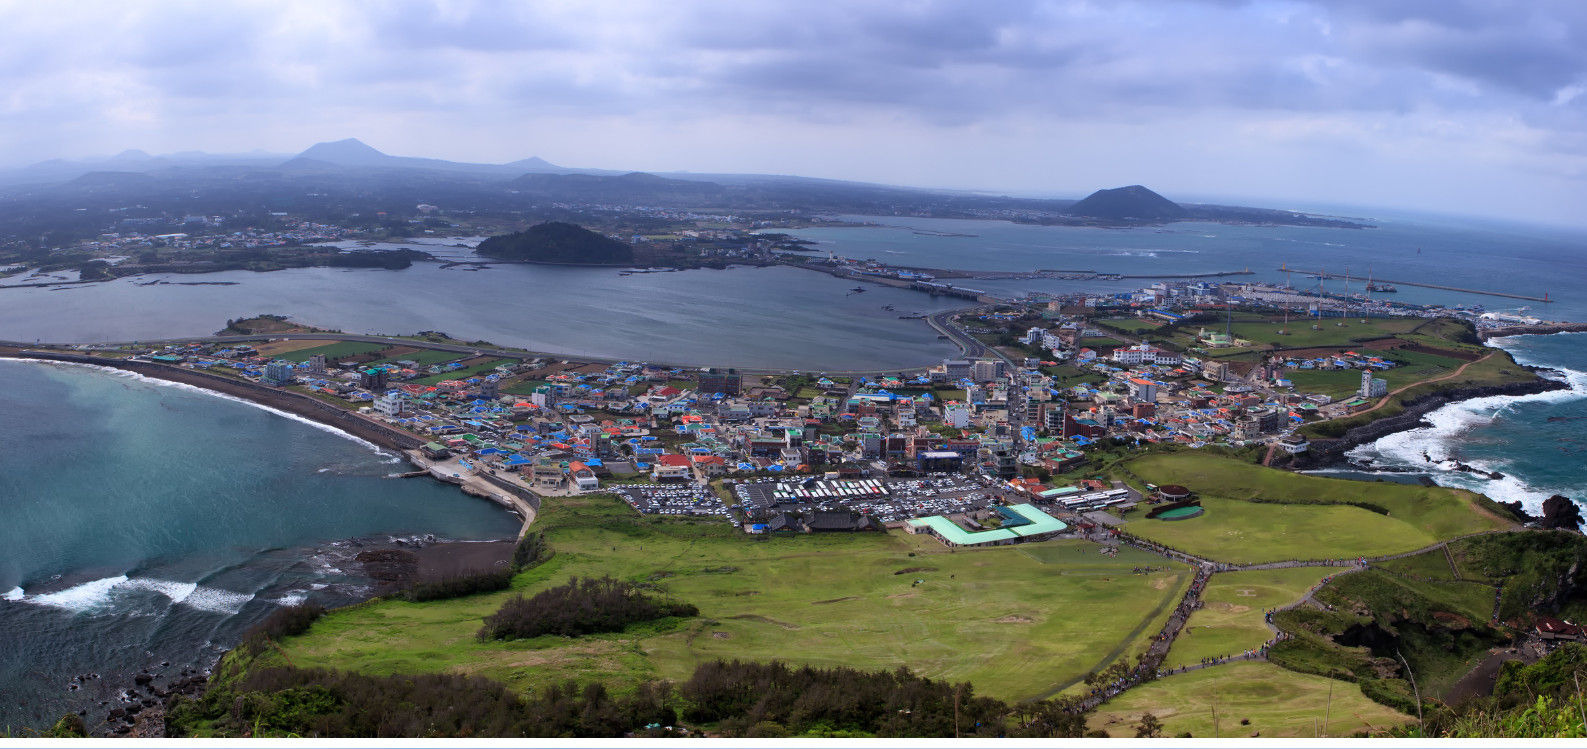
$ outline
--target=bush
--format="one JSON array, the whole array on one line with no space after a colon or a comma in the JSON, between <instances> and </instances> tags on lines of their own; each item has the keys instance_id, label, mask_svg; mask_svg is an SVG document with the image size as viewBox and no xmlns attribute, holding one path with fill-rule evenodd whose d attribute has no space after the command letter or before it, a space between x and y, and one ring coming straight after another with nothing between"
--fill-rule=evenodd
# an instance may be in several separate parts
<instances>
[{"instance_id":1,"label":"bush","mask_svg":"<svg viewBox=\"0 0 1587 749\"><path fill-rule=\"evenodd\" d=\"M412 602L420 602L456 598L480 593L504 590L510 587L514 572L508 569L461 573L463 574L417 581L401 592L399 597Z\"/></svg>"},{"instance_id":2,"label":"bush","mask_svg":"<svg viewBox=\"0 0 1587 749\"><path fill-rule=\"evenodd\" d=\"M544 541L543 532L526 533L515 545L511 561L512 569L520 571L533 566L547 557L548 549Z\"/></svg>"},{"instance_id":3,"label":"bush","mask_svg":"<svg viewBox=\"0 0 1587 749\"><path fill-rule=\"evenodd\" d=\"M245 635L245 639L263 639L276 640L302 634L308 630L310 626L326 612L325 607L310 603L283 607L274 611Z\"/></svg>"},{"instance_id":4,"label":"bush","mask_svg":"<svg viewBox=\"0 0 1587 749\"><path fill-rule=\"evenodd\" d=\"M485 619L485 625L479 633L480 639L505 639L528 638L548 634L568 636L621 631L630 624L673 616L686 617L698 615L698 610L693 604L670 602L645 594L637 584L608 578L575 578L567 584L545 590L527 599L520 595L509 600L494 614Z\"/></svg>"}]
</instances>

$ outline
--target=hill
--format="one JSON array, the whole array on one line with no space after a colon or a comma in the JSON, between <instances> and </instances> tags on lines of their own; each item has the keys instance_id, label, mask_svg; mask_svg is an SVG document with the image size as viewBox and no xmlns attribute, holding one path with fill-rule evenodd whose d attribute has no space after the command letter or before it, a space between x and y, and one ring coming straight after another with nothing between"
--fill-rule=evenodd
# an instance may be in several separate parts
<instances>
[{"instance_id":1,"label":"hill","mask_svg":"<svg viewBox=\"0 0 1587 749\"><path fill-rule=\"evenodd\" d=\"M602 265L626 264L634 261L634 250L630 245L601 235L574 224L559 222L547 222L533 226L522 232L492 237L481 242L477 249L478 254L499 259L551 263Z\"/></svg>"},{"instance_id":2,"label":"hill","mask_svg":"<svg viewBox=\"0 0 1587 749\"><path fill-rule=\"evenodd\" d=\"M1139 220L1172 220L1186 217L1187 212L1183 207L1140 185L1132 185L1126 187L1098 190L1069 208L1068 214L1114 220L1134 219Z\"/></svg>"}]
</instances>

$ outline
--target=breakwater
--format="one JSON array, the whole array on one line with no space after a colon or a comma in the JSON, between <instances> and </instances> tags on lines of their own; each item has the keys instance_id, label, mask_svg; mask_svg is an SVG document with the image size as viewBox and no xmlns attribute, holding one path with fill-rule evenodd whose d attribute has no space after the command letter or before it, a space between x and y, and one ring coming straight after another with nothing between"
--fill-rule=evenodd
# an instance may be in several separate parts
<instances>
[{"instance_id":1,"label":"breakwater","mask_svg":"<svg viewBox=\"0 0 1587 749\"><path fill-rule=\"evenodd\" d=\"M1285 268L1279 268L1280 272L1304 274L1323 279L1354 280L1434 289L1547 303L1554 301L1545 294L1541 297L1504 292L1483 290L1431 283L1375 278L1364 279L1358 276Z\"/></svg>"}]
</instances>

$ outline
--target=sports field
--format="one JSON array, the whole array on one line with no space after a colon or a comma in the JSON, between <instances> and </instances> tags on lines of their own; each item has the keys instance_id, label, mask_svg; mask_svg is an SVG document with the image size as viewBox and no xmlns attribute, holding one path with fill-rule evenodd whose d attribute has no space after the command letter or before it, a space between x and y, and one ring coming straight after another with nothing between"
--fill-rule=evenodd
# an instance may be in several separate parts
<instances>
[{"instance_id":1,"label":"sports field","mask_svg":"<svg viewBox=\"0 0 1587 749\"><path fill-rule=\"evenodd\" d=\"M1367 699L1355 684L1286 670L1265 662L1238 662L1173 676L1138 687L1105 704L1088 721L1089 729L1106 731L1113 737L1133 737L1140 715L1150 712L1163 723L1162 736L1173 737L1187 733L1196 738L1284 738L1373 734L1415 719Z\"/></svg>"},{"instance_id":2,"label":"sports field","mask_svg":"<svg viewBox=\"0 0 1587 749\"><path fill-rule=\"evenodd\" d=\"M1436 543L1437 538L1411 525L1362 508L1340 505L1259 503L1202 495L1201 500L1206 512L1202 517L1179 521L1161 521L1134 514L1124 527L1138 536L1216 561L1245 564L1293 560L1342 559L1378 556L1412 550Z\"/></svg>"},{"instance_id":3,"label":"sports field","mask_svg":"<svg viewBox=\"0 0 1587 749\"><path fill-rule=\"evenodd\" d=\"M596 495L556 500L537 523L557 553L550 561L518 577L515 588L529 593L577 576L606 575L651 582L702 610L698 618L637 627L620 634L483 643L473 639L483 617L495 610L510 592L419 604L384 600L330 613L303 636L287 640L280 655L300 667L323 666L380 674L445 671L481 674L524 688L567 678L600 679L621 690L642 679L684 679L703 659L732 658L885 669L904 666L932 678L971 681L980 693L1013 700L1043 694L1105 664L1108 655L1138 651L1190 582L1187 569L1129 549L1110 559L1085 542L1057 542L977 550L950 550L928 537L903 534L820 534L753 540L723 524L642 519L610 496ZM1150 566L1160 570L1138 575L1131 570Z\"/></svg>"},{"instance_id":4,"label":"sports field","mask_svg":"<svg viewBox=\"0 0 1587 749\"><path fill-rule=\"evenodd\" d=\"M1201 596L1205 607L1193 613L1169 653L1165 666L1171 668L1199 663L1202 658L1234 655L1259 647L1274 635L1265 623L1264 611L1293 603L1326 576L1339 572L1339 567L1309 567L1217 573L1210 578Z\"/></svg>"}]
</instances>

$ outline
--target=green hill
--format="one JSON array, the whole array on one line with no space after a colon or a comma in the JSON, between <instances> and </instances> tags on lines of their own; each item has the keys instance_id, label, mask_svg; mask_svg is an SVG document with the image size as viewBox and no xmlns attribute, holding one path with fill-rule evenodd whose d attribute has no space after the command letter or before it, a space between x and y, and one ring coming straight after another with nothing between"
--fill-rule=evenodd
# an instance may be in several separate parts
<instances>
[{"instance_id":1,"label":"green hill","mask_svg":"<svg viewBox=\"0 0 1587 749\"><path fill-rule=\"evenodd\" d=\"M507 260L552 263L599 265L619 265L633 263L634 251L630 245L607 237L574 224L559 222L547 222L530 227L525 231L488 238L477 247L479 255Z\"/></svg>"}]
</instances>

